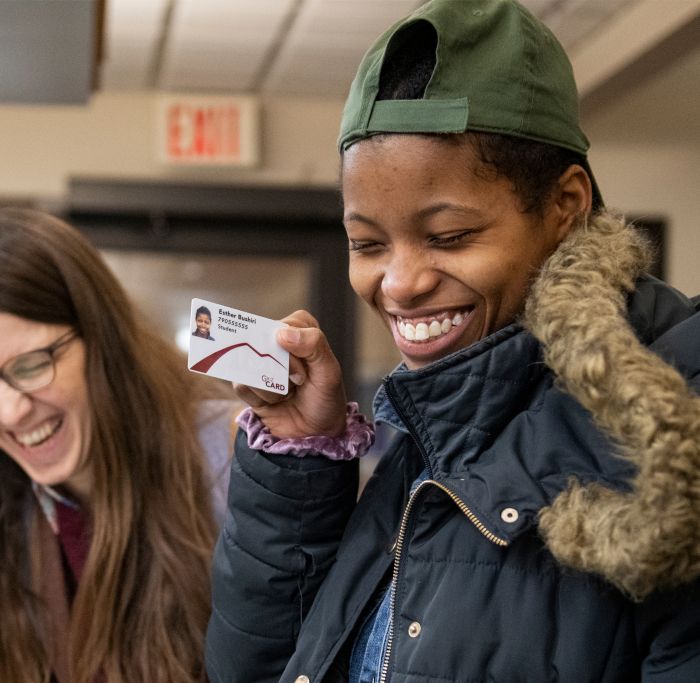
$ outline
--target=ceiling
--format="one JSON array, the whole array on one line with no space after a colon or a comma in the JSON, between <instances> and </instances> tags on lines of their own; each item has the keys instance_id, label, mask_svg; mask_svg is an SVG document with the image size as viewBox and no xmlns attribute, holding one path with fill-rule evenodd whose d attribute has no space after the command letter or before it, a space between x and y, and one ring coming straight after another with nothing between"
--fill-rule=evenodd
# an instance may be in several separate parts
<instances>
[{"instance_id":1,"label":"ceiling","mask_svg":"<svg viewBox=\"0 0 700 683\"><path fill-rule=\"evenodd\" d=\"M376 37L392 23L421 4L424 0L107 0L105 54L101 72L101 89L150 89L185 92L284 94L308 96L342 97L346 92L362 55ZM568 51L575 50L620 13L645 0L523 0L526 5L549 25ZM654 0L659 3L682 2L686 0Z\"/></svg>"},{"instance_id":2,"label":"ceiling","mask_svg":"<svg viewBox=\"0 0 700 683\"><path fill-rule=\"evenodd\" d=\"M422 4L422 0L0 0L0 103L85 104L96 90L285 96L343 99L365 49L392 23ZM600 113L600 103L619 100L622 93L685 59L700 47L700 0L520 0L553 29L571 57L585 115L587 107ZM696 117L700 101L700 88L693 87L682 94L688 117ZM663 81L659 93L673 116L677 91L664 91ZM691 78L700 76L695 66L690 67Z\"/></svg>"}]
</instances>

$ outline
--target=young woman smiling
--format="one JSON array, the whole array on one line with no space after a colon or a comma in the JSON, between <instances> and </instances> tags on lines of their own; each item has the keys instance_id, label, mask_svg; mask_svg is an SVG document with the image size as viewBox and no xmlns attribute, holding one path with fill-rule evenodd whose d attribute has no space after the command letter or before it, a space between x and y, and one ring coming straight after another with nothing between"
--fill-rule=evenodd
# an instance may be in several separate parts
<instances>
[{"instance_id":1,"label":"young woman smiling","mask_svg":"<svg viewBox=\"0 0 700 683\"><path fill-rule=\"evenodd\" d=\"M215 512L225 492L232 402L207 400L191 383L180 356L139 319L121 287L89 243L65 223L36 211L0 209L0 453L0 603L3 607L0 634L0 679L5 683L73 683L192 682L205 680L203 661L204 631L209 612L209 563L216 531Z\"/></svg>"},{"instance_id":2,"label":"young woman smiling","mask_svg":"<svg viewBox=\"0 0 700 683\"><path fill-rule=\"evenodd\" d=\"M514 0L431 0L382 35L364 57L347 100L341 127L342 181L351 286L383 320L404 360L377 392L374 415L383 451L374 475L356 503L357 461L372 441L372 427L346 402L337 361L313 318L302 310L291 315L277 337L289 353L295 388L284 398L239 385L237 392L251 407L241 415L231 483L236 490L214 560L214 609L207 636L207 667L212 681L307 683L508 682L615 683L700 680L700 316L698 304L647 274L649 251L634 229L604 209L586 158L588 144L578 125L577 100L570 64L553 35Z\"/></svg>"}]
</instances>

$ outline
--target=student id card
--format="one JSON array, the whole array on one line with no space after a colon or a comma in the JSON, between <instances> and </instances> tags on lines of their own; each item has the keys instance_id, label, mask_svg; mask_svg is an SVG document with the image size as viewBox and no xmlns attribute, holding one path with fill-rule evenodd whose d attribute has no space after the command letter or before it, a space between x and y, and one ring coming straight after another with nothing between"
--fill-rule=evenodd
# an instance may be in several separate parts
<instances>
[{"instance_id":1,"label":"student id card","mask_svg":"<svg viewBox=\"0 0 700 683\"><path fill-rule=\"evenodd\" d=\"M289 354L277 342L275 336L276 330L286 326L281 322L194 297L191 304L191 333L189 346L188 365L189 370L280 394L287 394L289 382Z\"/></svg>"}]
</instances>

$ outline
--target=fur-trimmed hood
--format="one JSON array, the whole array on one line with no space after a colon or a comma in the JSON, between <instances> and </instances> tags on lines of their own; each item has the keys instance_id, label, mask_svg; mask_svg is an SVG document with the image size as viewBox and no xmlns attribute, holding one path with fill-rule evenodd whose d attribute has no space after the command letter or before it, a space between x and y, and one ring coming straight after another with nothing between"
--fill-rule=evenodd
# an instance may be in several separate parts
<instances>
[{"instance_id":1,"label":"fur-trimmed hood","mask_svg":"<svg viewBox=\"0 0 700 683\"><path fill-rule=\"evenodd\" d=\"M575 481L538 515L540 531L552 553L564 565L601 575L637 601L658 588L669 588L700 577L700 398L680 373L640 343L626 316L627 295L634 290L636 280L649 266L649 251L638 231L611 214L601 214L575 229L547 262L532 287L522 322L544 346L545 361L555 374L561 387L589 411L600 429L617 445L620 455L635 464L637 472L629 492L615 491L598 484L583 485ZM700 357L700 334L695 355ZM700 329L696 315L694 329Z\"/></svg>"}]
</instances>

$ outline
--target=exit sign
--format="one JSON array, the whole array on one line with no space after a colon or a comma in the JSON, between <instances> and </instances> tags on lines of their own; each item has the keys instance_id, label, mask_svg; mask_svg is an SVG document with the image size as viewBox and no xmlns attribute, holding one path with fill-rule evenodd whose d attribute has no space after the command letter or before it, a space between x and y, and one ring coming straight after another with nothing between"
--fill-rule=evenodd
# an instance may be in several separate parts
<instances>
[{"instance_id":1,"label":"exit sign","mask_svg":"<svg viewBox=\"0 0 700 683\"><path fill-rule=\"evenodd\" d=\"M170 96L161 98L158 115L159 147L159 159L167 164L232 165L251 166L259 163L260 148L259 107L257 99L252 97L214 97Z\"/></svg>"}]
</instances>

